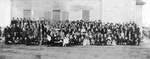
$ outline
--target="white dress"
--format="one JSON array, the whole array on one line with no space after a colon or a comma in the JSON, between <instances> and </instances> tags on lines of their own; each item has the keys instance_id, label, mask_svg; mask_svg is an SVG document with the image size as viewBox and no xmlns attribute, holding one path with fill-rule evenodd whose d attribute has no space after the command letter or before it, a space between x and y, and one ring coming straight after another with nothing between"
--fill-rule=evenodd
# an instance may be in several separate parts
<instances>
[{"instance_id":1,"label":"white dress","mask_svg":"<svg viewBox=\"0 0 150 59\"><path fill-rule=\"evenodd\" d=\"M116 41L114 39L112 42L112 45L116 45Z\"/></svg>"},{"instance_id":2,"label":"white dress","mask_svg":"<svg viewBox=\"0 0 150 59\"><path fill-rule=\"evenodd\" d=\"M112 45L111 42L111 37L108 37L107 45Z\"/></svg>"},{"instance_id":3,"label":"white dress","mask_svg":"<svg viewBox=\"0 0 150 59\"><path fill-rule=\"evenodd\" d=\"M95 43L94 39L91 39L91 44L95 44Z\"/></svg>"},{"instance_id":4,"label":"white dress","mask_svg":"<svg viewBox=\"0 0 150 59\"><path fill-rule=\"evenodd\" d=\"M85 46L90 45L90 41L88 39L84 39L83 44Z\"/></svg>"},{"instance_id":5,"label":"white dress","mask_svg":"<svg viewBox=\"0 0 150 59\"><path fill-rule=\"evenodd\" d=\"M124 38L124 33L121 33L121 37Z\"/></svg>"},{"instance_id":6,"label":"white dress","mask_svg":"<svg viewBox=\"0 0 150 59\"><path fill-rule=\"evenodd\" d=\"M81 29L81 35L84 35L86 31L85 29Z\"/></svg>"},{"instance_id":7,"label":"white dress","mask_svg":"<svg viewBox=\"0 0 150 59\"><path fill-rule=\"evenodd\" d=\"M65 37L65 39L63 41L63 45L70 43L69 42L69 38Z\"/></svg>"},{"instance_id":8,"label":"white dress","mask_svg":"<svg viewBox=\"0 0 150 59\"><path fill-rule=\"evenodd\" d=\"M90 40L87 40L87 45L90 45Z\"/></svg>"},{"instance_id":9,"label":"white dress","mask_svg":"<svg viewBox=\"0 0 150 59\"><path fill-rule=\"evenodd\" d=\"M51 41L51 38L48 34L47 37L48 41Z\"/></svg>"},{"instance_id":10,"label":"white dress","mask_svg":"<svg viewBox=\"0 0 150 59\"><path fill-rule=\"evenodd\" d=\"M86 31L85 29L81 29L82 34L83 32L87 32Z\"/></svg>"}]
</instances>

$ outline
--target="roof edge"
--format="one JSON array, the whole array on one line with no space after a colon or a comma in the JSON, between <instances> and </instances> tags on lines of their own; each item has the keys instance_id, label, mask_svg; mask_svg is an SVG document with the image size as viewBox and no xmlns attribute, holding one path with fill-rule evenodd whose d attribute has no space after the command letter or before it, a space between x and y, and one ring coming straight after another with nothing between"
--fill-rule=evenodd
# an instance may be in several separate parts
<instances>
[{"instance_id":1,"label":"roof edge","mask_svg":"<svg viewBox=\"0 0 150 59\"><path fill-rule=\"evenodd\" d=\"M146 4L146 3L140 0L136 0L136 5L142 5Z\"/></svg>"}]
</instances>

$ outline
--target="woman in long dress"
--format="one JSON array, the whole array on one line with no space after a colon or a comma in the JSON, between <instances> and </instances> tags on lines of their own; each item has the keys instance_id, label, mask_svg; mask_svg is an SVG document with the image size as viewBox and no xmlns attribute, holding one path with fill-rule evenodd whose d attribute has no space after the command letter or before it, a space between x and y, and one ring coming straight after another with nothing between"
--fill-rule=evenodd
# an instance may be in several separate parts
<instances>
[{"instance_id":1,"label":"woman in long dress","mask_svg":"<svg viewBox=\"0 0 150 59\"><path fill-rule=\"evenodd\" d=\"M107 40L107 45L112 45L112 38L109 34Z\"/></svg>"},{"instance_id":2,"label":"woman in long dress","mask_svg":"<svg viewBox=\"0 0 150 59\"><path fill-rule=\"evenodd\" d=\"M116 41L115 40L117 39L116 36L113 35L112 38L113 36L112 41L112 45L116 45Z\"/></svg>"},{"instance_id":3,"label":"woman in long dress","mask_svg":"<svg viewBox=\"0 0 150 59\"><path fill-rule=\"evenodd\" d=\"M89 41L88 37L86 37L83 42L84 47L85 46L90 45L90 41Z\"/></svg>"},{"instance_id":4,"label":"woman in long dress","mask_svg":"<svg viewBox=\"0 0 150 59\"><path fill-rule=\"evenodd\" d=\"M121 44L124 45L125 36L122 30L121 35Z\"/></svg>"},{"instance_id":5,"label":"woman in long dress","mask_svg":"<svg viewBox=\"0 0 150 59\"><path fill-rule=\"evenodd\" d=\"M67 44L69 44L69 34L67 34L63 41L63 47L66 47Z\"/></svg>"},{"instance_id":6,"label":"woman in long dress","mask_svg":"<svg viewBox=\"0 0 150 59\"><path fill-rule=\"evenodd\" d=\"M85 46L90 45L90 42L88 38L88 34L86 32L86 36L84 40L83 41L83 45Z\"/></svg>"},{"instance_id":7,"label":"woman in long dress","mask_svg":"<svg viewBox=\"0 0 150 59\"><path fill-rule=\"evenodd\" d=\"M47 35L47 46L48 48L50 44L52 39L50 35Z\"/></svg>"}]
</instances>

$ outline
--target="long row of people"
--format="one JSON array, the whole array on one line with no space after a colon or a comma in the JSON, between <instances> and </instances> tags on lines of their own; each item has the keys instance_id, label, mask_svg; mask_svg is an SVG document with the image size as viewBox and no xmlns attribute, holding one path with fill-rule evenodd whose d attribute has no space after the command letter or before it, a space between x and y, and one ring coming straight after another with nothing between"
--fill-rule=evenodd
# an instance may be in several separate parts
<instances>
[{"instance_id":1,"label":"long row of people","mask_svg":"<svg viewBox=\"0 0 150 59\"><path fill-rule=\"evenodd\" d=\"M19 18L18 17L16 21L14 18L11 22L10 26L7 26L4 30L5 43L8 44L24 44L29 45L34 44L38 44L42 43L43 44L47 44L47 46L54 45L66 46L79 45L139 45L140 41L140 29L135 22L123 23L124 24L116 23L103 23L101 20L97 21L87 21L87 22L80 20L74 21L70 21L66 20L65 22L60 21L56 21L55 24L47 21L39 20L32 20L24 18L24 19L19 20ZM52 24L49 24L50 23Z\"/></svg>"}]
</instances>

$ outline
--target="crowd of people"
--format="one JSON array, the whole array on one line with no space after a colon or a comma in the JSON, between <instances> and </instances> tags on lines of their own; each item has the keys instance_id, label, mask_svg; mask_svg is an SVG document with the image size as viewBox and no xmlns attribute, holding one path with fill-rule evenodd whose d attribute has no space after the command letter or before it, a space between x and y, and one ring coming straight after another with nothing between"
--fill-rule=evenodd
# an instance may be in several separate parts
<instances>
[{"instance_id":1,"label":"crowd of people","mask_svg":"<svg viewBox=\"0 0 150 59\"><path fill-rule=\"evenodd\" d=\"M14 17L12 21L11 19L11 24L4 29L4 33L3 35L5 38L5 44L24 44L28 45L37 44L47 44L47 46L49 46L57 44L61 46L65 46L80 45L139 45L140 43L140 38L141 40L140 33L140 29L135 22L121 23L123 24L117 23L104 23L100 20L96 21L82 21L84 20L71 21L67 20L63 22L64 21L55 21L55 23L48 22L43 20L33 20L24 18L18 19L20 18L14 19Z\"/></svg>"}]
</instances>

